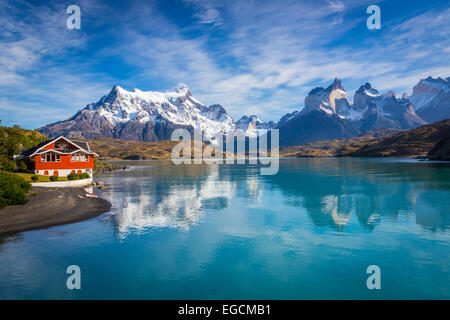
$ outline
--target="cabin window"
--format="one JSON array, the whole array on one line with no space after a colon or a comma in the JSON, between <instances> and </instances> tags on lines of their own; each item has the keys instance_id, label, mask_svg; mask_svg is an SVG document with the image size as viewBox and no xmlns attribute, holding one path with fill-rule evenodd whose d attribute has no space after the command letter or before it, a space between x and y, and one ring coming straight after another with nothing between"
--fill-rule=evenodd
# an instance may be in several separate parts
<instances>
[{"instance_id":1,"label":"cabin window","mask_svg":"<svg viewBox=\"0 0 450 320\"><path fill-rule=\"evenodd\" d=\"M41 162L59 162L61 161L60 154L53 153L51 152L47 152L49 153L41 154Z\"/></svg>"},{"instance_id":2,"label":"cabin window","mask_svg":"<svg viewBox=\"0 0 450 320\"><path fill-rule=\"evenodd\" d=\"M89 158L87 154L81 153L75 153L71 155L71 161L74 162L88 162L89 160Z\"/></svg>"},{"instance_id":3,"label":"cabin window","mask_svg":"<svg viewBox=\"0 0 450 320\"><path fill-rule=\"evenodd\" d=\"M63 142L55 142L55 149L66 149L68 148L68 144Z\"/></svg>"}]
</instances>

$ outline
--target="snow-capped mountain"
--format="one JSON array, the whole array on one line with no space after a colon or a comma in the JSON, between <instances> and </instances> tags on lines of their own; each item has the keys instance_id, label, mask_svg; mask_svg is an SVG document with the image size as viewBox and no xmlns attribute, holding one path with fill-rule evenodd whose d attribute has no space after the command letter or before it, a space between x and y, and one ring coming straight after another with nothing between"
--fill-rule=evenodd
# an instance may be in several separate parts
<instances>
[{"instance_id":1,"label":"snow-capped mountain","mask_svg":"<svg viewBox=\"0 0 450 320\"><path fill-rule=\"evenodd\" d=\"M367 83L363 85L355 92L354 99L353 109L358 112L364 112L368 106L375 102L381 95L376 89L372 88L370 83L367 82Z\"/></svg>"},{"instance_id":2,"label":"snow-capped mountain","mask_svg":"<svg viewBox=\"0 0 450 320\"><path fill-rule=\"evenodd\" d=\"M400 98L392 91L382 94L367 83L363 85L355 92L353 105L349 99L349 95L342 85L341 80L337 79L326 88L318 87L311 90L305 100L305 107L301 110L286 114L276 124L272 121L264 122L254 115L244 116L235 123L233 119L221 105L215 104L208 107L193 97L189 88L183 84L178 85L173 91L163 92L134 90L128 91L118 86L114 86L110 93L102 97L98 102L89 104L69 119L48 125L37 130L51 137L62 135L72 138L81 138L90 139L100 137L110 137L128 140L155 141L170 139L173 130L179 128L202 131L204 139L214 142L214 135L242 130L249 136L254 136L272 128L280 128L280 145L297 145L319 140L350 137L372 130L384 128L411 129L433 121L450 118L450 78L429 78L420 81L413 89L413 94L409 97L405 94Z\"/></svg>"},{"instance_id":3,"label":"snow-capped mountain","mask_svg":"<svg viewBox=\"0 0 450 320\"><path fill-rule=\"evenodd\" d=\"M236 122L236 129L239 129L244 131L247 136L255 136L259 133L263 133L268 130L272 129L276 127L276 123L272 121L266 122L268 123L265 122L260 119L255 115L248 116L244 115Z\"/></svg>"},{"instance_id":4,"label":"snow-capped mountain","mask_svg":"<svg viewBox=\"0 0 450 320\"><path fill-rule=\"evenodd\" d=\"M430 123L450 118L450 76L444 79L439 77L435 79L429 76L428 78L420 80L418 84L413 89L413 94L408 98L411 102L417 114Z\"/></svg>"},{"instance_id":5,"label":"snow-capped mountain","mask_svg":"<svg viewBox=\"0 0 450 320\"><path fill-rule=\"evenodd\" d=\"M321 140L340 138L345 138L371 130L383 128L412 129L427 123L415 113L411 103L408 99L400 98L392 91L382 95L368 83L364 84L355 92L353 105L349 102L348 95L338 78L328 88L318 87L311 90L305 100L305 108L297 114L286 114L277 126L280 130L280 144L291 145Z\"/></svg>"},{"instance_id":6,"label":"snow-capped mountain","mask_svg":"<svg viewBox=\"0 0 450 320\"><path fill-rule=\"evenodd\" d=\"M370 83L366 83L355 92L353 108L353 119L357 127L363 133L367 131L383 128L410 129L427 124L428 123L418 116L415 112L410 101L405 98L399 98L392 90L385 94L381 94L375 89L371 87Z\"/></svg>"},{"instance_id":7,"label":"snow-capped mountain","mask_svg":"<svg viewBox=\"0 0 450 320\"><path fill-rule=\"evenodd\" d=\"M323 111L329 114L335 114L341 118L351 121L359 129L365 127L365 131L373 129L379 125L374 123L373 126L367 124L368 120L373 121L373 116L376 115L376 122L383 123L382 127L386 127L400 129L411 129L426 124L426 121L417 116L409 100L402 98L399 99L396 94L392 91L385 94L381 94L368 83L362 86L355 92L353 105L349 102L348 94L343 87L339 79L335 79L334 83L325 89L320 87L313 89L305 99L305 107L301 112L302 116L313 110Z\"/></svg>"},{"instance_id":8,"label":"snow-capped mountain","mask_svg":"<svg viewBox=\"0 0 450 320\"><path fill-rule=\"evenodd\" d=\"M277 124L277 127L279 127L283 126L286 122L290 120L294 117L300 112L298 111L297 110L290 113L288 113L281 117Z\"/></svg>"},{"instance_id":9,"label":"snow-capped mountain","mask_svg":"<svg viewBox=\"0 0 450 320\"><path fill-rule=\"evenodd\" d=\"M351 109L351 105L348 99L348 95L342 86L341 80L335 79L334 83L327 87L326 89L321 87L317 87L311 91L308 95L305 100L305 108L300 112L304 114L308 113L314 110L318 110L323 111L329 114L348 115Z\"/></svg>"},{"instance_id":10,"label":"snow-capped mountain","mask_svg":"<svg viewBox=\"0 0 450 320\"><path fill-rule=\"evenodd\" d=\"M177 128L185 128L198 130L204 134L204 138L209 140L217 133L224 134L235 129L235 124L232 118L222 106L218 105L206 106L193 97L188 87L183 84L179 84L174 91L164 92L142 91L138 89L128 91L118 86L114 86L110 93L95 103L89 104L83 109L67 120L48 125L38 130L50 136L64 135L69 137L90 139L100 137L108 137L132 140L155 141L169 139L172 131Z\"/></svg>"}]
</instances>

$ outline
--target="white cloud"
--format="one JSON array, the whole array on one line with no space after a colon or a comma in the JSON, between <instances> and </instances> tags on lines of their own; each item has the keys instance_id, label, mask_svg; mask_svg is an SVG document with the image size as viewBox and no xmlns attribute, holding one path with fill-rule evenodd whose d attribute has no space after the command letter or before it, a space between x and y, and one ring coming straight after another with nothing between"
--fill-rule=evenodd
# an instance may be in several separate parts
<instances>
[{"instance_id":1,"label":"white cloud","mask_svg":"<svg viewBox=\"0 0 450 320\"><path fill-rule=\"evenodd\" d=\"M228 4L216 1L185 0L194 8L197 26L181 27L165 16L152 4L140 3L123 12L115 12L102 2L91 2L81 5L83 21L102 26L102 20L93 17L108 17L108 32L114 34L114 41L85 61L74 60L63 65L53 64L45 59L56 55L65 56L71 47L84 47L86 40L82 32L78 38L54 26L63 18L63 29L65 19L55 7L43 7L45 14L29 25L14 19L18 8L4 6L0 18L0 25L9 39L9 46L0 46L0 94L5 97L0 102L0 115L13 106L24 105L25 110L33 110L39 102L53 113L59 109L58 119L65 118L88 103L95 101L108 91L113 84L136 86L143 90L165 90L179 82L187 83L198 98L206 104L221 103L237 118L243 114L255 113L265 120L277 120L285 113L301 107L308 90L317 85L326 85L336 77L341 77L347 90L356 90L363 82L370 81L380 90L394 89L407 92L422 76L437 75L446 76L450 74L446 64L446 53L450 47L449 27L450 9L427 12L397 24L385 24L382 30L356 42L330 46L331 42L345 38L348 32L362 32L358 28L365 28L365 9L360 16L347 16L346 12L367 5L370 1L317 1L287 0L283 3L268 1L241 1ZM133 71L129 78L124 77L118 81L107 74L108 70L91 73L90 62L113 57L127 64ZM216 37L212 29L226 33L227 37ZM12 89L20 87L21 93L14 95ZM202 24L212 24L218 28L211 28ZM32 5L24 2L25 9Z\"/></svg>"},{"instance_id":2,"label":"white cloud","mask_svg":"<svg viewBox=\"0 0 450 320\"><path fill-rule=\"evenodd\" d=\"M327 0L328 2L328 7L334 12L343 12L345 10L345 6L343 2L342 1L332 0Z\"/></svg>"},{"instance_id":3,"label":"white cloud","mask_svg":"<svg viewBox=\"0 0 450 320\"><path fill-rule=\"evenodd\" d=\"M200 23L209 24L217 24L221 23L220 15L219 11L213 8L205 8L203 12L196 14L196 17L198 17Z\"/></svg>"},{"instance_id":4,"label":"white cloud","mask_svg":"<svg viewBox=\"0 0 450 320\"><path fill-rule=\"evenodd\" d=\"M193 16L198 19L198 23L205 24L221 25L222 21L219 10L215 5L214 1L200 0L184 0L184 2L194 6L197 12Z\"/></svg>"},{"instance_id":5,"label":"white cloud","mask_svg":"<svg viewBox=\"0 0 450 320\"><path fill-rule=\"evenodd\" d=\"M74 48L83 48L85 44L85 38L82 32L67 30L65 23L67 16L64 5L48 6L30 3L29 1L18 1L13 4L8 2L3 2L0 6L1 13L0 20L0 29L4 30L4 40L0 46L0 114L4 124L16 123L19 118L21 124L32 128L43 125L51 121L61 120L70 116L93 99L98 99L109 86L110 78L101 74L90 74L88 64L79 63L76 59L67 59L68 52ZM63 64L54 63L62 57L67 61ZM24 14L26 12L26 19L17 19Z\"/></svg>"}]
</instances>

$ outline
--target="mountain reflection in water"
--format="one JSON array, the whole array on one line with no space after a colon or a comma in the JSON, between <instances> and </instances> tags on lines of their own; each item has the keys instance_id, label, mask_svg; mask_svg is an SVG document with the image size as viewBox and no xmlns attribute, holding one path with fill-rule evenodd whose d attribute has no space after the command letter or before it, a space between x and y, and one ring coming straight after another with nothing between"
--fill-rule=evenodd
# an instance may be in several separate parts
<instances>
[{"instance_id":1,"label":"mountain reflection in water","mask_svg":"<svg viewBox=\"0 0 450 320\"><path fill-rule=\"evenodd\" d=\"M177 166L167 162L140 162L130 163L140 165L126 171L100 178L110 186L102 195L113 203L114 224L120 238L131 232L141 233L151 228L178 228L186 231L192 226L201 221L206 212L214 212L226 208L238 198L244 201L246 207L258 206L262 197L270 197L277 193L281 195L270 209L275 210L281 205L285 205L299 208L299 213L304 210L315 226L333 228L338 231L343 231L354 215L362 227L371 231L385 218L394 223L401 216L415 219L416 224L431 230L448 229L450 208L448 200L443 204L443 195L450 190L450 168L445 164L421 163L409 161L373 161L349 159L302 159L298 160L281 160L279 174L271 176L262 176L257 165L187 165Z\"/></svg>"}]
</instances>

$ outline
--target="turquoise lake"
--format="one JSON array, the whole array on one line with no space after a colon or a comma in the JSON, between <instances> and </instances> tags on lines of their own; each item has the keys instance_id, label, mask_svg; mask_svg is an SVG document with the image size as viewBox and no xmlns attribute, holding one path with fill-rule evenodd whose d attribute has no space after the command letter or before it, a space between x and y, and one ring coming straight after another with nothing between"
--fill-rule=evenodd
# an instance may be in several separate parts
<instances>
[{"instance_id":1,"label":"turquoise lake","mask_svg":"<svg viewBox=\"0 0 450 320\"><path fill-rule=\"evenodd\" d=\"M162 161L125 162L131 169L97 177L107 185L108 189L98 193L112 203L111 211L96 218L73 224L26 232L0 239L0 299L450 299L450 164L396 159L281 159L278 175L264 176L257 165L200 165L178 166ZM81 269L81 290L68 290L66 286L66 267L77 264ZM368 290L366 268L375 264L381 269L381 290Z\"/></svg>"}]
</instances>

